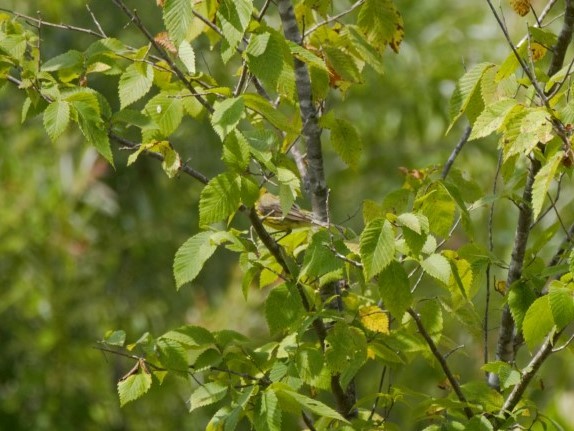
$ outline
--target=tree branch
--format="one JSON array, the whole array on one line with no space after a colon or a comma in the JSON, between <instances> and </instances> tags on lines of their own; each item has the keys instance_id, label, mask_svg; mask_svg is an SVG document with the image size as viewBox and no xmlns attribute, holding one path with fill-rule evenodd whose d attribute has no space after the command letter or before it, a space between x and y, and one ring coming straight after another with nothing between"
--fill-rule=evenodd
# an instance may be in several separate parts
<instances>
[{"instance_id":1,"label":"tree branch","mask_svg":"<svg viewBox=\"0 0 574 431\"><path fill-rule=\"evenodd\" d=\"M0 11L6 12L11 14L18 18L24 19L29 24L37 28L40 26L44 26L74 31L91 35L100 38L105 38L107 37L103 31L99 27L99 33L93 30L75 26L67 24L60 24L48 22L43 20L16 12L9 9L1 8L0 7Z\"/></svg>"},{"instance_id":2,"label":"tree branch","mask_svg":"<svg viewBox=\"0 0 574 431\"><path fill-rule=\"evenodd\" d=\"M307 151L308 181L310 189L312 207L317 220L326 222L328 218L327 199L328 192L325 179L321 142L322 129L318 123L318 113L313 104L310 77L306 64L299 59L294 58L295 75L299 104L303 127L302 131ZM301 35L295 17L292 5L290 0L278 0L277 3L286 39L298 44L302 42Z\"/></svg>"},{"instance_id":3,"label":"tree branch","mask_svg":"<svg viewBox=\"0 0 574 431\"><path fill-rule=\"evenodd\" d=\"M535 177L541 167L540 162L535 159L531 159L531 163L519 208L519 213L518 220L508 273L506 282L507 290L517 281L521 278L525 253L530 232L530 225L532 221L532 210L531 206L532 194L532 188ZM514 349L514 321L509 308L508 304L505 304L502 313L496 353L496 358L505 362L510 363L514 361L515 352ZM491 387L499 388L499 383L498 376L492 372L489 376L489 383Z\"/></svg>"},{"instance_id":4,"label":"tree branch","mask_svg":"<svg viewBox=\"0 0 574 431\"><path fill-rule=\"evenodd\" d=\"M192 168L186 164L180 164L179 170L194 178L205 185L209 182L209 178L204 175L200 172ZM108 135L111 139L123 145L123 146L134 150L138 148L139 144L122 137L112 132L109 132ZM144 151L145 154L160 161L164 161L164 157L161 154L151 151Z\"/></svg>"},{"instance_id":5,"label":"tree branch","mask_svg":"<svg viewBox=\"0 0 574 431\"><path fill-rule=\"evenodd\" d=\"M527 246L532 220L532 209L530 205L532 197L532 188L535 177L541 167L541 163L532 157L526 184L523 192L522 201L519 206L519 215L506 286L510 288L512 284L521 278L525 252ZM553 50L553 58L548 73L549 77L555 74L562 66L567 48L571 40L574 29L574 0L566 0L566 11L564 17L564 23L556 45ZM515 355L515 339L514 322L508 304L505 304L501 318L501 323L497 347L497 359L510 363L514 361ZM540 87L532 73L516 50L510 39L507 31L493 7L491 1L487 1L516 57L524 71L530 79L538 95L546 107L549 108L549 101L545 94ZM554 129L566 146L570 147L569 141L564 131L564 127L557 119L552 118ZM492 372L489 377L489 384L494 388L499 388L499 378Z\"/></svg>"},{"instance_id":6,"label":"tree branch","mask_svg":"<svg viewBox=\"0 0 574 431\"><path fill-rule=\"evenodd\" d=\"M303 126L301 133L305 141L308 178L304 178L304 182L309 184L313 212L316 219L322 222L328 222L328 189L326 185L321 144L321 137L322 129L318 123L318 112L313 103L310 77L306 64L294 57L295 79L299 102L299 108ZM358 416L358 411L355 405L356 399L355 383L353 379L345 389L341 386L338 374L332 374L331 379L331 389L337 404L337 410L345 417L349 419ZM278 0L277 3L284 34L287 40L301 45L302 37L295 16L291 0ZM316 327L317 332L325 329L322 320L316 319L317 325L321 324L323 328Z\"/></svg>"},{"instance_id":7,"label":"tree branch","mask_svg":"<svg viewBox=\"0 0 574 431\"><path fill-rule=\"evenodd\" d=\"M200 95L197 92L183 72L175 63L172 59L156 41L154 37L144 25L137 14L131 11L122 0L111 0L136 26L140 31L144 35L159 54L161 58L167 62L178 78L186 87L190 92L206 109L209 113L213 113L213 107Z\"/></svg>"},{"instance_id":8,"label":"tree branch","mask_svg":"<svg viewBox=\"0 0 574 431\"><path fill-rule=\"evenodd\" d=\"M473 128L469 125L467 125L458 143L452 152L444 166L440 177L444 180L447 176L456 158L464 146L467 142L471 132Z\"/></svg>"},{"instance_id":9,"label":"tree branch","mask_svg":"<svg viewBox=\"0 0 574 431\"><path fill-rule=\"evenodd\" d=\"M410 308L407 311L414 320L419 332L424 338L432 353L439 363L443 371L460 402L466 404L464 408L465 415L470 419L474 416L469 406L465 396L462 391L459 383L452 373L444 356L439 351L432 338L424 326L416 311Z\"/></svg>"},{"instance_id":10,"label":"tree branch","mask_svg":"<svg viewBox=\"0 0 574 431\"><path fill-rule=\"evenodd\" d=\"M566 6L563 25L556 44L553 49L553 57L548 72L548 76L552 76L560 70L563 66L565 55L569 45L572 39L572 35L574 31L574 5L572 0L566 0Z\"/></svg>"},{"instance_id":11,"label":"tree branch","mask_svg":"<svg viewBox=\"0 0 574 431\"><path fill-rule=\"evenodd\" d=\"M509 417L513 409L517 405L529 384L543 363L553 351L553 345L558 339L562 332L562 330L554 334L549 334L544 342L529 363L525 368L526 371L523 373L520 381L513 389L505 401L499 413L505 417Z\"/></svg>"}]
</instances>

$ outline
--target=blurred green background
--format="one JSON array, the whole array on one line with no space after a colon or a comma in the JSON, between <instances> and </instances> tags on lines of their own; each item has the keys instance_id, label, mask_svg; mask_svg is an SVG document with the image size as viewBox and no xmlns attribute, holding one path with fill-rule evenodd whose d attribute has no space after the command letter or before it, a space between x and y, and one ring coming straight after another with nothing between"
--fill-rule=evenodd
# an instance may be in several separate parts
<instances>
[{"instance_id":1,"label":"blurred green background","mask_svg":"<svg viewBox=\"0 0 574 431\"><path fill-rule=\"evenodd\" d=\"M268 333L260 314L260 299L255 292L246 305L236 284L240 276L232 256L219 251L194 283L176 292L171 270L174 253L187 238L197 232L197 203L201 185L184 176L169 181L155 160L140 158L134 166L125 168L127 154L116 149L116 170L105 164L77 133L70 132L53 145L43 130L41 118L20 124L22 95L8 83L0 91L0 274L0 430L202 430L207 417L202 410L187 414L188 382L169 379L147 396L120 409L114 385L132 366L127 360L102 353L94 347L108 329L125 329L131 342L148 330L155 336L184 323L202 324L211 329L231 328L260 337ZM386 72L382 77L369 72L364 84L344 96L334 95L327 107L356 124L364 143L364 154L357 170L348 170L332 151L326 148L326 165L335 222L356 214L364 198L381 200L386 193L402 185L403 177L398 167L417 168L444 163L462 132L463 123L445 137L448 120L448 101L456 80L472 65L484 61L500 62L509 52L484 2L462 2L455 0L397 1L404 18L406 31L400 54L386 53ZM184 159L210 177L221 167L218 141L207 123L183 123L172 141ZM45 20L89 27L93 24L82 0L2 0L3 8L36 16L38 10ZM539 397L551 416L566 418L574 403L573 385L566 386L573 373L565 368L569 354L550 360ZM456 165L476 179L484 190L491 190L497 156L495 141L469 143ZM109 36L126 36L135 46L145 43L108 0L91 1L90 6ZM72 48L83 50L94 39L75 32L43 27L42 48L44 60ZM441 397L440 374L420 360L405 375L395 377ZM513 234L513 211L503 205L495 223L497 253L506 258ZM481 358L480 339L465 337L453 328L449 336L468 346L468 356L459 356L454 368L466 377L476 366L475 358ZM131 2L154 33L162 29L155 0ZM408 429L414 416L425 414L421 408L397 406L394 415ZM477 212L477 240L485 241L484 212ZM116 87L99 87L112 103L117 103ZM525 23L516 21L517 40ZM360 227L360 212L349 223ZM210 71L223 76L227 71Z\"/></svg>"}]
</instances>

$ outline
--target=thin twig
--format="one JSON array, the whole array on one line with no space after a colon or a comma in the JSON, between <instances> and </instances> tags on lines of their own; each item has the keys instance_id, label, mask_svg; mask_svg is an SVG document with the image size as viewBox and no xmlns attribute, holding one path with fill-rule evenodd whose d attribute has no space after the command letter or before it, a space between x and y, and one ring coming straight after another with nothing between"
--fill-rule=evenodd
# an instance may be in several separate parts
<instances>
[{"instance_id":1,"label":"thin twig","mask_svg":"<svg viewBox=\"0 0 574 431\"><path fill-rule=\"evenodd\" d=\"M259 13L257 17L256 18L257 21L261 21L266 13L269 7L272 2L272 0L266 0Z\"/></svg>"},{"instance_id":2,"label":"thin twig","mask_svg":"<svg viewBox=\"0 0 574 431\"><path fill-rule=\"evenodd\" d=\"M316 431L316 429L314 426L312 418L304 411L302 411L301 414L302 414L302 418L305 424L306 424L310 431Z\"/></svg>"},{"instance_id":3,"label":"thin twig","mask_svg":"<svg viewBox=\"0 0 574 431\"><path fill-rule=\"evenodd\" d=\"M107 36L99 22L90 8L88 4L85 5L94 23L101 35L105 38L107 38Z\"/></svg>"},{"instance_id":4,"label":"thin twig","mask_svg":"<svg viewBox=\"0 0 574 431\"><path fill-rule=\"evenodd\" d=\"M382 370L381 377L380 377L378 389L376 398L375 399L368 418L369 423L372 419L377 409L380 398L380 392L381 394L383 384L387 369L387 366L384 366Z\"/></svg>"},{"instance_id":5,"label":"thin twig","mask_svg":"<svg viewBox=\"0 0 574 431\"><path fill-rule=\"evenodd\" d=\"M555 353L565 349L574 339L574 334L572 335L571 335L567 341L560 346L552 349L552 353Z\"/></svg>"},{"instance_id":6,"label":"thin twig","mask_svg":"<svg viewBox=\"0 0 574 431\"><path fill-rule=\"evenodd\" d=\"M414 321L420 334L422 335L434 356L439 363L443 371L460 402L466 405L463 409L465 414L469 419L473 417L472 411L468 405L468 401L463 393L458 381L454 376L444 356L439 351L430 334L428 333L416 311L410 308L407 311Z\"/></svg>"},{"instance_id":7,"label":"thin twig","mask_svg":"<svg viewBox=\"0 0 574 431\"><path fill-rule=\"evenodd\" d=\"M147 39L160 55L162 59L166 61L172 69L178 78L186 87L206 109L209 113L213 113L213 107L201 96L197 92L185 75L181 69L177 66L173 60L157 42L153 36L145 26L137 14L131 11L122 0L111 0L136 26Z\"/></svg>"},{"instance_id":8,"label":"thin twig","mask_svg":"<svg viewBox=\"0 0 574 431\"><path fill-rule=\"evenodd\" d=\"M553 207L553 205L551 205L543 211L541 213L536 220L532 223L531 228L532 229L539 223L543 220L545 216L552 211ZM558 181L557 191L556 195L554 199L554 203L558 201L560 196L563 174L561 174ZM549 198L552 202L552 199L548 193Z\"/></svg>"},{"instance_id":9,"label":"thin twig","mask_svg":"<svg viewBox=\"0 0 574 431\"><path fill-rule=\"evenodd\" d=\"M199 13L194 10L193 15L199 19L201 21L207 26L219 35L219 36L224 37L223 31L216 25L208 19Z\"/></svg>"},{"instance_id":10,"label":"thin twig","mask_svg":"<svg viewBox=\"0 0 574 431\"><path fill-rule=\"evenodd\" d=\"M357 8L363 4L366 0L360 0L355 3L348 9L336 15L327 18L326 20L316 24L308 29L303 33L303 39L304 39L315 31L319 28L330 23L338 20L348 14L352 12Z\"/></svg>"},{"instance_id":11,"label":"thin twig","mask_svg":"<svg viewBox=\"0 0 574 431\"><path fill-rule=\"evenodd\" d=\"M67 24L60 24L44 21L40 19L16 12L4 8L0 8L0 10L11 14L18 18L21 18L27 21L31 25L37 28L41 25L49 27L57 28L74 31L87 34L101 38L106 38L106 35L103 33L99 33L93 30L75 26Z\"/></svg>"},{"instance_id":12,"label":"thin twig","mask_svg":"<svg viewBox=\"0 0 574 431\"><path fill-rule=\"evenodd\" d=\"M186 164L180 164L179 170L194 178L204 184L207 184L210 179L198 171L190 167ZM139 144L122 137L118 135L113 132L109 132L109 137L115 141L119 143L132 150L138 149ZM152 151L143 151L149 156L158 160L163 161L164 159L163 155Z\"/></svg>"},{"instance_id":13,"label":"thin twig","mask_svg":"<svg viewBox=\"0 0 574 431\"><path fill-rule=\"evenodd\" d=\"M469 125L467 125L458 143L451 153L447 161L444 166L442 171L441 178L444 180L447 176L456 158L464 146L467 142L471 132L473 128Z\"/></svg>"},{"instance_id":14,"label":"thin twig","mask_svg":"<svg viewBox=\"0 0 574 431\"><path fill-rule=\"evenodd\" d=\"M485 364L489 362L489 349L488 345L490 301L491 289L491 263L488 262L486 270L486 292L483 325L483 361ZM494 214L495 202L494 200L490 206L488 220L488 237L489 251L493 253L494 247L494 239L493 232ZM492 192L494 196L496 195L500 170L502 166L502 151L499 151L496 170L493 183ZM486 376L488 379L488 372L486 372Z\"/></svg>"}]
</instances>

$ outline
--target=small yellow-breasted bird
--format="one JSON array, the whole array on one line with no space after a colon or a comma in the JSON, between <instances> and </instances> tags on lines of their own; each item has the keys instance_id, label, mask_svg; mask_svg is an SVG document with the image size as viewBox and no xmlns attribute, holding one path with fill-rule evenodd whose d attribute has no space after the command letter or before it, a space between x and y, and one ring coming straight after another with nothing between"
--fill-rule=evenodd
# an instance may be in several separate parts
<instances>
[{"instance_id":1,"label":"small yellow-breasted bird","mask_svg":"<svg viewBox=\"0 0 574 431\"><path fill-rule=\"evenodd\" d=\"M279 198L276 196L266 191L262 191L259 199L256 203L255 209L264 224L276 230L286 230L315 225L325 227L330 226L326 223L315 219L312 213L302 209L296 204L293 205L287 214L283 214Z\"/></svg>"}]
</instances>

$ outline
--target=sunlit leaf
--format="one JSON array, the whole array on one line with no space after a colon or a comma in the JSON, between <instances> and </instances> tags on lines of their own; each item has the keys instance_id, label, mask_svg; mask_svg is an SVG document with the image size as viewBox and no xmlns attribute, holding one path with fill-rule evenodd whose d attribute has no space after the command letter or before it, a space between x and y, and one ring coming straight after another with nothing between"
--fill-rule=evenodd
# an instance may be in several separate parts
<instances>
[{"instance_id":1,"label":"sunlit leaf","mask_svg":"<svg viewBox=\"0 0 574 431\"><path fill-rule=\"evenodd\" d=\"M152 375L141 369L139 372L130 375L118 383L117 388L120 400L120 405L122 406L141 397L150 389L152 382Z\"/></svg>"},{"instance_id":2,"label":"sunlit leaf","mask_svg":"<svg viewBox=\"0 0 574 431\"><path fill-rule=\"evenodd\" d=\"M219 383L215 382L209 382L202 385L195 390L192 394L189 400L190 407L189 410L191 412L201 407L212 404L222 399L227 393L228 387Z\"/></svg>"},{"instance_id":3,"label":"sunlit leaf","mask_svg":"<svg viewBox=\"0 0 574 431\"><path fill-rule=\"evenodd\" d=\"M554 322L548 296L546 295L535 300L529 308L525 315L522 325L522 329L524 334L524 338L528 347L531 351L548 335L554 326Z\"/></svg>"},{"instance_id":4,"label":"sunlit leaf","mask_svg":"<svg viewBox=\"0 0 574 431\"><path fill-rule=\"evenodd\" d=\"M229 98L222 101L214 103L214 111L212 115L211 122L214 129L222 141L237 125L243 116L244 114L244 101L242 97L236 98Z\"/></svg>"},{"instance_id":5,"label":"sunlit leaf","mask_svg":"<svg viewBox=\"0 0 574 431\"><path fill-rule=\"evenodd\" d=\"M376 306L367 306L359 308L359 317L362 324L365 328L371 331L380 333L389 334L389 319L387 315L380 307Z\"/></svg>"},{"instance_id":6,"label":"sunlit leaf","mask_svg":"<svg viewBox=\"0 0 574 431\"><path fill-rule=\"evenodd\" d=\"M187 33L191 26L193 19L193 10L192 6L194 4L189 0L166 0L163 9L163 19L166 27L172 40L177 44L181 43L185 38Z\"/></svg>"},{"instance_id":7,"label":"sunlit leaf","mask_svg":"<svg viewBox=\"0 0 574 431\"><path fill-rule=\"evenodd\" d=\"M561 164L563 159L564 153L563 151L559 151L549 160L547 160L542 168L538 172L535 177L532 189L532 206L533 218L536 219L541 211L549 189L553 181L557 171Z\"/></svg>"},{"instance_id":8,"label":"sunlit leaf","mask_svg":"<svg viewBox=\"0 0 574 431\"><path fill-rule=\"evenodd\" d=\"M364 267L365 276L368 280L382 271L393 260L395 252L394 233L393 229L390 223L383 219L379 218L372 221L368 224L362 233L360 239L360 251L362 260Z\"/></svg>"},{"instance_id":9,"label":"sunlit leaf","mask_svg":"<svg viewBox=\"0 0 574 431\"><path fill-rule=\"evenodd\" d=\"M55 141L66 129L70 120L70 106L67 101L57 100L50 104L49 104L44 113L43 118L45 128L52 141Z\"/></svg>"},{"instance_id":10,"label":"sunlit leaf","mask_svg":"<svg viewBox=\"0 0 574 431\"><path fill-rule=\"evenodd\" d=\"M138 100L147 94L152 87L153 79L153 67L149 64L141 62L136 62L129 65L121 76L119 83L119 94L121 109L122 109Z\"/></svg>"}]
</instances>

